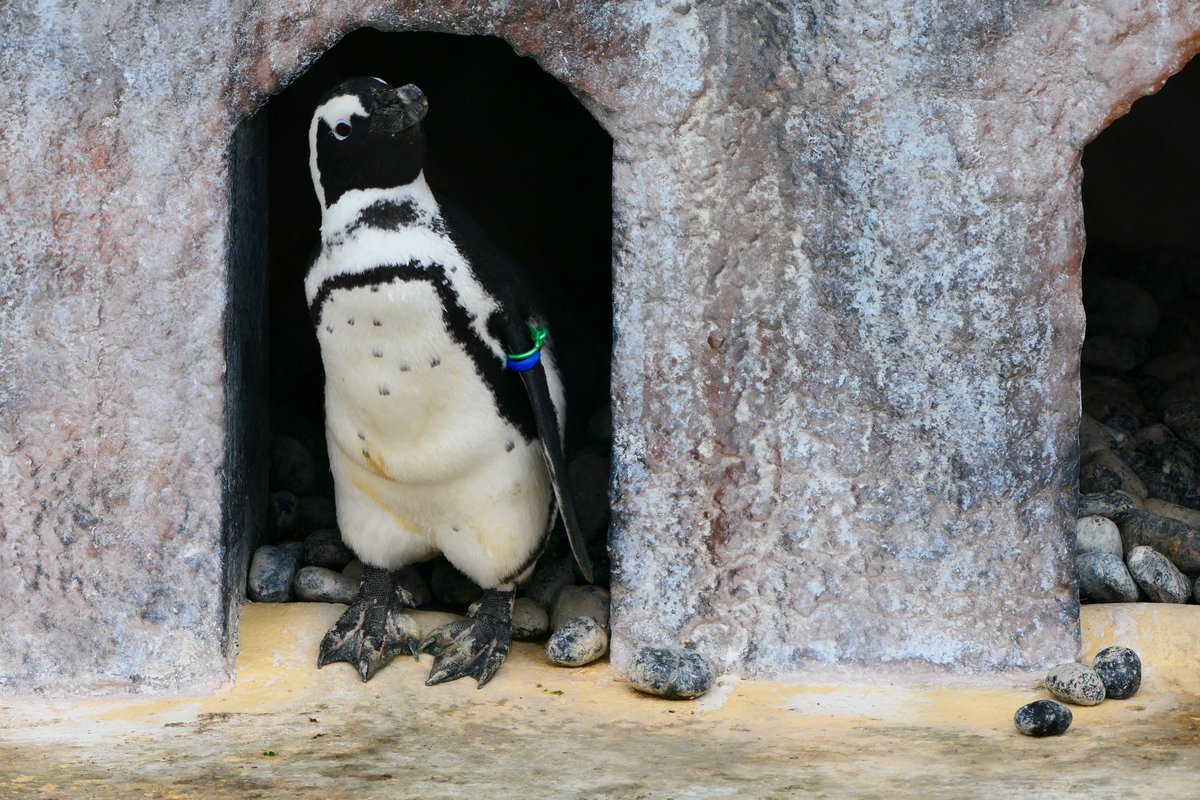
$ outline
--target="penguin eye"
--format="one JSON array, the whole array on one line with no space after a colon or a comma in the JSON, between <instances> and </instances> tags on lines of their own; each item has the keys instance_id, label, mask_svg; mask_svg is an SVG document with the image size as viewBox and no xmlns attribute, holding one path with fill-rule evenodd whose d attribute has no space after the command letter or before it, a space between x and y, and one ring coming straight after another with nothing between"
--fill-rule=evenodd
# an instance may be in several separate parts
<instances>
[{"instance_id":1,"label":"penguin eye","mask_svg":"<svg viewBox=\"0 0 1200 800\"><path fill-rule=\"evenodd\" d=\"M348 120L342 119L337 122L333 128L333 135L340 141L345 140L352 133L352 125Z\"/></svg>"}]
</instances>

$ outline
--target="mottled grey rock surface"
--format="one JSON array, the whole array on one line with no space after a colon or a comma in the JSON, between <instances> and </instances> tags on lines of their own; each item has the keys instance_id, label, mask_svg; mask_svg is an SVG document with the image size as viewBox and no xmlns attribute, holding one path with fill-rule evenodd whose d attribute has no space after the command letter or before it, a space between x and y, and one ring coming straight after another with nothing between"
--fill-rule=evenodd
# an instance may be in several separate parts
<instances>
[{"instance_id":1,"label":"mottled grey rock surface","mask_svg":"<svg viewBox=\"0 0 1200 800\"><path fill-rule=\"evenodd\" d=\"M546 650L547 656L551 663L561 666L573 667L582 666L597 660L607 651L609 638L608 631L590 616L571 619L554 631L547 643Z\"/></svg>"},{"instance_id":2,"label":"mottled grey rock surface","mask_svg":"<svg viewBox=\"0 0 1200 800\"><path fill-rule=\"evenodd\" d=\"M1080 593L1083 598L1097 602L1133 602L1139 598L1138 588L1121 556L1110 553L1091 552L1080 554L1076 560L1077 579Z\"/></svg>"},{"instance_id":3,"label":"mottled grey rock surface","mask_svg":"<svg viewBox=\"0 0 1200 800\"><path fill-rule=\"evenodd\" d=\"M1050 664L1075 651L1078 634L1069 543L1079 400L1080 148L1110 119L1180 66L1197 46L1200 8L1189 0L1068 4L918 0L841 4L463 2L350 4L193 2L139 6L19 0L0 5L0 157L8 167L0 180L0 452L0 619L0 684L12 690L87 691L219 683L228 677L248 556L264 522L266 470L246 472L262 420L242 416L261 373L262 224L263 119L238 125L355 26L501 36L569 86L614 138L613 661L624 664L641 643L690 644L741 675L798 676L817 666L851 663L884 671L987 670Z\"/></svg>"},{"instance_id":4,"label":"mottled grey rock surface","mask_svg":"<svg viewBox=\"0 0 1200 800\"><path fill-rule=\"evenodd\" d=\"M1105 699L1106 693L1102 679L1092 668L1073 662L1060 665L1051 669L1045 677L1045 686L1059 701L1086 706L1097 705Z\"/></svg>"},{"instance_id":5,"label":"mottled grey rock surface","mask_svg":"<svg viewBox=\"0 0 1200 800\"><path fill-rule=\"evenodd\" d=\"M298 570L293 581L293 587L296 599L308 602L342 603L351 604L357 595L359 586L357 582L339 572L319 566L307 566Z\"/></svg>"},{"instance_id":6,"label":"mottled grey rock surface","mask_svg":"<svg viewBox=\"0 0 1200 800\"><path fill-rule=\"evenodd\" d=\"M1123 550L1120 532L1116 524L1110 519L1099 516L1087 516L1079 519L1075 525L1076 540L1075 553L1080 554L1090 552L1108 553L1119 559L1123 556Z\"/></svg>"},{"instance_id":7,"label":"mottled grey rock surface","mask_svg":"<svg viewBox=\"0 0 1200 800\"><path fill-rule=\"evenodd\" d=\"M691 699L706 693L716 679L715 671L712 662L700 653L679 648L666 648L644 647L637 651L625 671L626 677L632 687L639 691L670 699Z\"/></svg>"},{"instance_id":8,"label":"mottled grey rock surface","mask_svg":"<svg viewBox=\"0 0 1200 800\"><path fill-rule=\"evenodd\" d=\"M1179 569L1185 571L1200 571L1200 527L1181 520L1142 510L1135 510L1126 515L1119 523L1123 546L1128 550L1140 545L1147 546L1164 555Z\"/></svg>"},{"instance_id":9,"label":"mottled grey rock surface","mask_svg":"<svg viewBox=\"0 0 1200 800\"><path fill-rule=\"evenodd\" d=\"M1014 723L1018 731L1025 735L1036 737L1054 736L1064 734L1072 723L1073 715L1069 708L1056 701L1043 699L1022 706L1014 715Z\"/></svg>"},{"instance_id":10,"label":"mottled grey rock surface","mask_svg":"<svg viewBox=\"0 0 1200 800\"><path fill-rule=\"evenodd\" d=\"M1167 558L1150 547L1140 546L1131 549L1125 556L1130 575L1153 602L1186 603L1192 594L1191 582Z\"/></svg>"},{"instance_id":11,"label":"mottled grey rock surface","mask_svg":"<svg viewBox=\"0 0 1200 800\"><path fill-rule=\"evenodd\" d=\"M1100 651L1093 660L1092 669L1101 677L1108 699L1129 699L1140 689L1142 675L1141 660L1132 649L1120 646L1112 646Z\"/></svg>"},{"instance_id":12,"label":"mottled grey rock surface","mask_svg":"<svg viewBox=\"0 0 1200 800\"><path fill-rule=\"evenodd\" d=\"M609 623L609 607L610 601L609 592L598 586L567 586L560 591L554 601L550 617L550 629L556 631L569 620L579 617L592 617L603 627L607 628Z\"/></svg>"},{"instance_id":13,"label":"mottled grey rock surface","mask_svg":"<svg viewBox=\"0 0 1200 800\"><path fill-rule=\"evenodd\" d=\"M303 543L291 542L280 545L265 545L256 550L250 564L247 593L250 599L261 602L287 602L293 598L293 579L301 564L304 547Z\"/></svg>"}]
</instances>

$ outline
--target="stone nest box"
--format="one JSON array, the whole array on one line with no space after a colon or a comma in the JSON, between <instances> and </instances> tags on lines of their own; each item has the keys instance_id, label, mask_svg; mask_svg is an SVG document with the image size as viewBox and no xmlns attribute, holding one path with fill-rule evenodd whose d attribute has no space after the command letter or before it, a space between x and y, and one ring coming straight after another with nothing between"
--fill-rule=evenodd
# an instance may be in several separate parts
<instances>
[{"instance_id":1,"label":"stone nest box","mask_svg":"<svg viewBox=\"0 0 1200 800\"><path fill-rule=\"evenodd\" d=\"M214 686L230 677L246 572L264 497L264 129L246 121L348 32L363 28L497 36L569 88L612 139L613 662L620 668L640 643L692 646L741 676L800 678L826 673L937 676L1040 668L1076 656L1080 629L1071 555L1082 334L1080 156L1083 145L1200 50L1200 5L1193 0L1049 2L906 0L833 4L630 0L626 2L203 2L146 6L14 1L0 6L0 234L0 690L57 692Z\"/></svg>"}]
</instances>

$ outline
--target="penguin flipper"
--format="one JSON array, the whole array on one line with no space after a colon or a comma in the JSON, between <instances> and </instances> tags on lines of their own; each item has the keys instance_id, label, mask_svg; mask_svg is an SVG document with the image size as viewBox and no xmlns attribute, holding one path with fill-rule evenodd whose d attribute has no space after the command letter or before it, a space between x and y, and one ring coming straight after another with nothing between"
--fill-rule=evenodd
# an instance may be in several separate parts
<instances>
[{"instance_id":1,"label":"penguin flipper","mask_svg":"<svg viewBox=\"0 0 1200 800\"><path fill-rule=\"evenodd\" d=\"M567 483L567 471L562 439L544 367L539 364L519 373L528 394L536 423L544 457L552 484L559 513L563 521L572 553L585 580L590 583L594 582L593 571L586 549L586 544L580 530ZM512 325L507 326L507 346L510 352L517 353L527 349L528 331L522 322L519 327Z\"/></svg>"}]
</instances>

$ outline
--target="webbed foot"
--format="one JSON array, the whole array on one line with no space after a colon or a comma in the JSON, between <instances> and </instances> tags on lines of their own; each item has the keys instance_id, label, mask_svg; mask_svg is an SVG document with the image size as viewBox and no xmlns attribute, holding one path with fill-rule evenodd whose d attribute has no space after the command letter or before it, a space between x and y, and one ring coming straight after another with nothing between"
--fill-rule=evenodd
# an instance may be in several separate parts
<instances>
[{"instance_id":1,"label":"webbed foot","mask_svg":"<svg viewBox=\"0 0 1200 800\"><path fill-rule=\"evenodd\" d=\"M319 649L317 668L336 661L346 661L356 668L362 681L366 681L398 654L407 652L415 658L419 656L417 637L419 630L414 618L405 611L415 606L412 595L395 581L394 573L384 569L367 566L364 570L357 598L325 635Z\"/></svg>"},{"instance_id":2,"label":"webbed foot","mask_svg":"<svg viewBox=\"0 0 1200 800\"><path fill-rule=\"evenodd\" d=\"M489 589L484 591L481 599L470 607L467 618L440 627L431 632L421 644L421 650L434 655L435 661L425 685L433 685L467 676L475 677L480 688L492 678L508 653L512 640L511 630L513 602L516 590Z\"/></svg>"}]
</instances>

